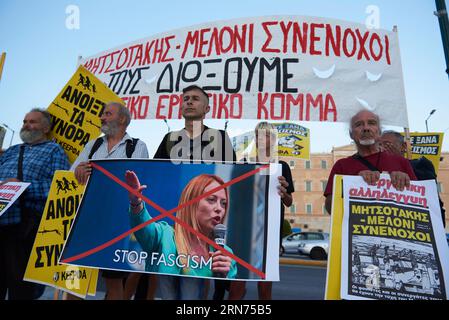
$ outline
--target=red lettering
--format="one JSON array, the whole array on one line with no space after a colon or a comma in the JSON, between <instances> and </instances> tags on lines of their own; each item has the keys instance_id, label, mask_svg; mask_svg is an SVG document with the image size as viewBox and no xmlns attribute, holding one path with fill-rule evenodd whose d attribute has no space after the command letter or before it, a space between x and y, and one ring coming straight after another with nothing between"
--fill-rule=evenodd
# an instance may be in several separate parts
<instances>
[{"instance_id":1,"label":"red lettering","mask_svg":"<svg viewBox=\"0 0 449 320\"><path fill-rule=\"evenodd\" d=\"M158 101L156 109L156 112L155 119L164 119L168 118L166 116L161 114L162 109L163 109L166 107L164 103L163 105L163 100L169 99L169 95L160 95Z\"/></svg>"},{"instance_id":2,"label":"red lettering","mask_svg":"<svg viewBox=\"0 0 449 320\"><path fill-rule=\"evenodd\" d=\"M176 37L174 36L164 37L164 42L161 41L161 44L162 48L164 51L159 62L169 62L174 60L174 58L167 58L167 56L169 52L171 47L170 40ZM164 43L165 45L165 46L163 45Z\"/></svg>"},{"instance_id":3,"label":"red lettering","mask_svg":"<svg viewBox=\"0 0 449 320\"><path fill-rule=\"evenodd\" d=\"M147 117L149 106L150 99L149 96L131 96L129 97L122 97L122 99L126 104L127 102L127 107L129 110L131 114L131 118L134 119L146 119Z\"/></svg>"},{"instance_id":4,"label":"red lettering","mask_svg":"<svg viewBox=\"0 0 449 320\"><path fill-rule=\"evenodd\" d=\"M157 62L160 63L162 58L163 48L163 44L162 40L158 39L156 39L155 43L154 54L152 62L154 64L156 61L157 58Z\"/></svg>"},{"instance_id":5,"label":"red lettering","mask_svg":"<svg viewBox=\"0 0 449 320\"><path fill-rule=\"evenodd\" d=\"M249 53L252 53L253 51L253 42L254 36L253 38L254 30L254 24L250 24L249 39Z\"/></svg>"},{"instance_id":6,"label":"red lettering","mask_svg":"<svg viewBox=\"0 0 449 320\"><path fill-rule=\"evenodd\" d=\"M182 114L182 107L181 109L182 103L182 95L179 95L173 94L171 95L170 96L169 103L168 107L169 107L168 119L180 119ZM173 116L173 108L176 107L178 108L178 113L176 118L174 117Z\"/></svg>"},{"instance_id":7,"label":"red lettering","mask_svg":"<svg viewBox=\"0 0 449 320\"><path fill-rule=\"evenodd\" d=\"M385 35L385 52L388 65L392 65L391 64L389 49L389 39L387 35Z\"/></svg>"},{"instance_id":8,"label":"red lettering","mask_svg":"<svg viewBox=\"0 0 449 320\"><path fill-rule=\"evenodd\" d=\"M288 116L286 120L288 120L290 119L290 115L289 115L291 107L290 106L292 105L299 106L299 119L297 120L302 121L303 119L303 114L304 108L303 104L304 96L302 93L297 95L296 100L293 95L289 94L287 96L287 100L288 112Z\"/></svg>"},{"instance_id":9,"label":"red lettering","mask_svg":"<svg viewBox=\"0 0 449 320\"><path fill-rule=\"evenodd\" d=\"M293 44L292 49L293 53L297 53L297 42L299 43L301 47L301 51L303 54L306 53L308 37L307 35L308 33L308 25L307 23L303 23L302 32L301 30L298 23L294 23L293 28Z\"/></svg>"},{"instance_id":10,"label":"red lettering","mask_svg":"<svg viewBox=\"0 0 449 320\"><path fill-rule=\"evenodd\" d=\"M125 64L128 58L128 50L129 49L125 48L120 52L116 66L116 70L120 70ZM125 58L123 59L123 63L120 65L121 58L124 53L125 53Z\"/></svg>"},{"instance_id":11,"label":"red lettering","mask_svg":"<svg viewBox=\"0 0 449 320\"><path fill-rule=\"evenodd\" d=\"M232 29L229 27L224 27L224 28L220 30L220 35L221 51L224 53L226 53L230 51L234 45L234 40L232 34ZM226 48L224 45L225 41L225 32L229 33L228 34L229 40L229 44Z\"/></svg>"},{"instance_id":12,"label":"red lettering","mask_svg":"<svg viewBox=\"0 0 449 320\"><path fill-rule=\"evenodd\" d=\"M315 35L315 29L320 28L320 29L324 27L324 24L318 24L312 23L311 26L310 45L310 55L321 55L322 52L315 49L315 42L316 42L320 41L320 37Z\"/></svg>"},{"instance_id":13,"label":"red lettering","mask_svg":"<svg viewBox=\"0 0 449 320\"><path fill-rule=\"evenodd\" d=\"M210 56L212 52L213 48L215 48L215 54L219 55L221 54L220 45L219 33L217 28L214 28L210 39L210 44L207 55Z\"/></svg>"},{"instance_id":14,"label":"red lettering","mask_svg":"<svg viewBox=\"0 0 449 320\"><path fill-rule=\"evenodd\" d=\"M150 41L152 42L147 42L145 46L145 56L143 61L143 65L147 65L151 63L151 53L150 53L154 44L155 40Z\"/></svg>"},{"instance_id":15,"label":"red lettering","mask_svg":"<svg viewBox=\"0 0 449 320\"><path fill-rule=\"evenodd\" d=\"M270 104L270 110L271 114L270 115L270 119L275 120L280 120L284 119L284 115L285 109L284 111L285 99L284 94L276 93L271 95ZM276 99L278 99L280 104L278 108L275 107L277 107L276 103ZM279 116L275 114L276 110L276 109L280 110Z\"/></svg>"},{"instance_id":16,"label":"red lettering","mask_svg":"<svg viewBox=\"0 0 449 320\"><path fill-rule=\"evenodd\" d=\"M233 48L233 52L236 53L237 53L237 48L239 47L241 52L245 52L246 50L246 39L247 25L243 25L242 28L242 32L240 35L238 28L238 26L234 26Z\"/></svg>"},{"instance_id":17,"label":"red lettering","mask_svg":"<svg viewBox=\"0 0 449 320\"><path fill-rule=\"evenodd\" d=\"M291 29L292 23L290 20L287 25L287 27L284 22L285 21L281 21L280 24L281 30L283 34L283 53L286 53L288 48L288 38L289 30Z\"/></svg>"},{"instance_id":18,"label":"red lettering","mask_svg":"<svg viewBox=\"0 0 449 320\"><path fill-rule=\"evenodd\" d=\"M203 47L204 47L210 43L206 40L204 38L205 33L211 32L210 31L211 29L209 28L204 29L200 30L200 34L198 48L198 56L196 57L206 57L206 56L203 52Z\"/></svg>"},{"instance_id":19,"label":"red lettering","mask_svg":"<svg viewBox=\"0 0 449 320\"><path fill-rule=\"evenodd\" d=\"M184 48L182 54L181 53L181 58L184 58L190 45L195 45L193 57L197 56L198 46L199 31L197 30L193 32L193 35L191 31L188 32L184 45Z\"/></svg>"},{"instance_id":20,"label":"red lettering","mask_svg":"<svg viewBox=\"0 0 449 320\"><path fill-rule=\"evenodd\" d=\"M378 34L373 34L371 37L369 45L370 47L370 51L371 55L375 61L379 61L381 59L382 55L383 48L381 42L381 40ZM378 54L377 55L374 51L374 42L377 41L377 43L379 50Z\"/></svg>"},{"instance_id":21,"label":"red lettering","mask_svg":"<svg viewBox=\"0 0 449 320\"><path fill-rule=\"evenodd\" d=\"M356 38L354 32L350 29L346 29L344 33L343 40L343 50L344 54L348 57L352 57L355 54L356 50ZM352 38L352 50L350 53L348 50L348 37L351 36Z\"/></svg>"},{"instance_id":22,"label":"red lettering","mask_svg":"<svg viewBox=\"0 0 449 320\"><path fill-rule=\"evenodd\" d=\"M330 94L326 94L325 101L325 106L323 119L324 121L328 121L329 119L329 114L333 114L333 120L331 121L336 122L337 120L337 108L334 100L332 95Z\"/></svg>"},{"instance_id":23,"label":"red lettering","mask_svg":"<svg viewBox=\"0 0 449 320\"><path fill-rule=\"evenodd\" d=\"M134 67L135 64L138 56L139 51L140 53L140 57L141 59L142 49L142 45L140 44L132 46L130 48L131 51L130 56L131 57L128 62L127 68ZM137 49L137 53L135 57L134 56L134 50L136 47ZM134 57L134 59L132 58ZM132 62L132 66L131 64ZM139 64L140 66L140 63Z\"/></svg>"},{"instance_id":24,"label":"red lettering","mask_svg":"<svg viewBox=\"0 0 449 320\"><path fill-rule=\"evenodd\" d=\"M227 103L229 98L228 95L219 95L218 98L218 102L217 119L223 119L221 118L227 119L228 117L229 112L228 108L226 104ZM224 113L224 118L222 115L223 111Z\"/></svg>"},{"instance_id":25,"label":"red lettering","mask_svg":"<svg viewBox=\"0 0 449 320\"><path fill-rule=\"evenodd\" d=\"M109 73L110 72L115 71L115 69L110 69L110 68L112 65L114 61L114 55L115 55L121 51L115 51L110 54L110 62L105 71L105 73Z\"/></svg>"},{"instance_id":26,"label":"red lettering","mask_svg":"<svg viewBox=\"0 0 449 320\"><path fill-rule=\"evenodd\" d=\"M310 107L316 108L319 107L320 121L323 121L322 116L323 102L323 98L322 94L320 94L314 99L312 95L308 93L306 96L306 121L310 121Z\"/></svg>"},{"instance_id":27,"label":"red lettering","mask_svg":"<svg viewBox=\"0 0 449 320\"><path fill-rule=\"evenodd\" d=\"M269 22L264 22L263 21L262 26L267 36L267 38L261 50L263 52L270 52L279 53L280 51L279 49L275 49L271 48L268 47L272 39L272 35L268 28L268 26L273 25L275 25L279 22L275 21L267 21Z\"/></svg>"},{"instance_id":28,"label":"red lettering","mask_svg":"<svg viewBox=\"0 0 449 320\"><path fill-rule=\"evenodd\" d=\"M341 46L341 27L337 25L335 29L335 37L332 30L332 26L328 24L326 26L326 38L325 51L325 55L328 56L330 55L330 46L332 47L333 53L335 56L339 57L341 53L340 54Z\"/></svg>"},{"instance_id":29,"label":"red lettering","mask_svg":"<svg viewBox=\"0 0 449 320\"><path fill-rule=\"evenodd\" d=\"M258 100L257 107L258 105L257 112L257 119L268 119L268 110L266 105L268 98L268 94L264 93L258 93ZM262 111L264 115L262 117Z\"/></svg>"},{"instance_id":30,"label":"red lettering","mask_svg":"<svg viewBox=\"0 0 449 320\"><path fill-rule=\"evenodd\" d=\"M360 29L356 29L356 33L359 43L359 52L357 58L357 60L361 60L362 59L362 55L365 56L366 60L369 61L370 61L370 56L369 58L367 51L366 53L365 43L369 35L369 32L364 32L366 33L362 36L359 30Z\"/></svg>"},{"instance_id":31,"label":"red lettering","mask_svg":"<svg viewBox=\"0 0 449 320\"><path fill-rule=\"evenodd\" d=\"M93 65L90 71L91 72L94 74L96 74L97 71L99 67L99 62L100 58L95 58L93 62Z\"/></svg>"},{"instance_id":32,"label":"red lettering","mask_svg":"<svg viewBox=\"0 0 449 320\"><path fill-rule=\"evenodd\" d=\"M242 119L243 103L242 95L240 94L231 94L230 99L230 118L233 119Z\"/></svg>"}]
</instances>

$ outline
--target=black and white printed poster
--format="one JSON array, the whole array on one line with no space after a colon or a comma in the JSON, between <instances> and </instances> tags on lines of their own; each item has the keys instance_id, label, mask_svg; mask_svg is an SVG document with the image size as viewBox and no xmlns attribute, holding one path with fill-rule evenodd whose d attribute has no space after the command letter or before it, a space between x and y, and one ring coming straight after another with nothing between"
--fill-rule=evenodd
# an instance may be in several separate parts
<instances>
[{"instance_id":1,"label":"black and white printed poster","mask_svg":"<svg viewBox=\"0 0 449 320\"><path fill-rule=\"evenodd\" d=\"M360 176L345 176L343 180L344 210L342 240L342 269L341 298L346 299L416 300L446 300L448 296L449 258L449 248L446 242L444 228L442 223L436 184L434 180L420 181L411 181L411 186L402 191L396 190L392 185L389 175L382 174L376 185L367 185Z\"/></svg>"}]
</instances>

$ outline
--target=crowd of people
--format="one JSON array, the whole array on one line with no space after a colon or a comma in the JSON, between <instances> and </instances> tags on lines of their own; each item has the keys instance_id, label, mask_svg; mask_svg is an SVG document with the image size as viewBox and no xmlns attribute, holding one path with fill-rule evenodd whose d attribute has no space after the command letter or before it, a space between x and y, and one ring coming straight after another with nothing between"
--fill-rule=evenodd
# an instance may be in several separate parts
<instances>
[{"instance_id":1,"label":"crowd of people","mask_svg":"<svg viewBox=\"0 0 449 320\"><path fill-rule=\"evenodd\" d=\"M9 148L0 155L0 183L13 181L32 183L20 198L0 219L0 299L35 299L42 295L43 286L22 280L55 170L72 170L80 184L86 184L92 170L89 160L119 158L150 158L144 141L132 137L126 132L131 120L129 110L122 104L113 102L107 104L101 117L101 130L104 135L89 142L71 167L62 148L56 143L49 140L51 117L47 111L35 108L25 115L20 135L23 143ZM277 162L274 149L277 133L274 126L266 122L259 123L255 129L257 155L255 159L237 159L226 131L206 127L204 123L205 116L210 110L208 94L199 86L193 85L183 89L181 112L185 122L184 129L167 133L160 144L153 158L190 161L207 160L218 162ZM370 111L362 110L354 115L350 122L350 135L357 149L357 154L337 161L331 170L324 194L327 212L331 213L331 201L333 190L333 178L334 174L359 175L369 184L375 184L383 172L389 172L394 188L401 190L410 185L410 180L436 178L435 172L428 163L411 162L402 156L404 142L397 133L387 132L382 135L379 116ZM136 237L143 249L148 252L160 251L181 254L186 252L213 259L212 270L198 270L197 274L189 270L171 270L170 274L178 274L211 277L214 272L224 275L223 279L215 280L213 299L219 300L224 299L227 290L229 300L239 300L245 298L245 281L228 280L236 277L236 262L219 250L215 250L198 237L193 237L176 222L174 226L158 221L135 233ZM206 299L211 287L211 281L203 277L184 277L173 275L157 275L153 273L130 273L119 271L101 270L106 284L106 299L153 299L157 287L162 299ZM228 213L229 194L226 188L222 188L203 201L177 212L175 216L211 239L213 226L208 217L213 214L215 223L223 223ZM125 182L137 192L129 193L129 217L132 225L137 225L151 218L139 194L145 189L135 172L126 171ZM179 201L180 205L224 183L220 177L213 175L200 175L190 181L183 191ZM284 206L291 207L294 188L290 168L286 162L280 161L282 172L278 178L278 190L281 200L281 229L284 221ZM260 281L258 285L259 299L272 299L272 282ZM163 248L154 244L154 238L166 238ZM150 272L167 272L159 270L146 269ZM232 252L231 248L224 245L225 250Z\"/></svg>"}]
</instances>

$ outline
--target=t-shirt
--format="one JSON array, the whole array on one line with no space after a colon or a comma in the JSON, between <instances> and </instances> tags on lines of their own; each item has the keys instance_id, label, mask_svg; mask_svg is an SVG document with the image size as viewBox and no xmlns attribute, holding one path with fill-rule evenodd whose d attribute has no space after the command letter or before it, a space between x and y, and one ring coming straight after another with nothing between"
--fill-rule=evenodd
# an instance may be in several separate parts
<instances>
[{"instance_id":1,"label":"t-shirt","mask_svg":"<svg viewBox=\"0 0 449 320\"><path fill-rule=\"evenodd\" d=\"M154 159L177 159L200 160L211 160L216 162L229 161L236 161L236 156L229 138L225 131L209 128L205 125L201 135L191 140L187 135L185 130L176 131L168 133L165 135L154 156Z\"/></svg>"},{"instance_id":2,"label":"t-shirt","mask_svg":"<svg viewBox=\"0 0 449 320\"><path fill-rule=\"evenodd\" d=\"M407 173L411 180L417 180L417 179L409 162L406 158L393 154L385 152L377 152L364 158L380 171L385 173L395 171ZM357 175L364 170L370 170L365 164L358 160L353 156L338 160L334 165L330 173L324 195L325 196L332 195L334 175L338 174L343 175Z\"/></svg>"}]
</instances>

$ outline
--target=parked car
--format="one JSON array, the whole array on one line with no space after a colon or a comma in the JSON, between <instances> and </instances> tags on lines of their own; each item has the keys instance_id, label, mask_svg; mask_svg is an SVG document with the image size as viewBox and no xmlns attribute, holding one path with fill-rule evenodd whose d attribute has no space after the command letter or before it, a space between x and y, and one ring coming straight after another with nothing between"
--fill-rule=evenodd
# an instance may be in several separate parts
<instances>
[{"instance_id":1,"label":"parked car","mask_svg":"<svg viewBox=\"0 0 449 320\"><path fill-rule=\"evenodd\" d=\"M308 255L313 259L326 259L327 257L329 242L329 234L320 232L297 232L299 233L294 233L283 238L282 245L281 244L280 254L289 253Z\"/></svg>"},{"instance_id":2,"label":"parked car","mask_svg":"<svg viewBox=\"0 0 449 320\"><path fill-rule=\"evenodd\" d=\"M298 245L298 253L310 256L311 259L322 260L326 260L328 255L329 243L329 233L321 233L315 232L317 233L309 233L306 240L301 241Z\"/></svg>"}]
</instances>

